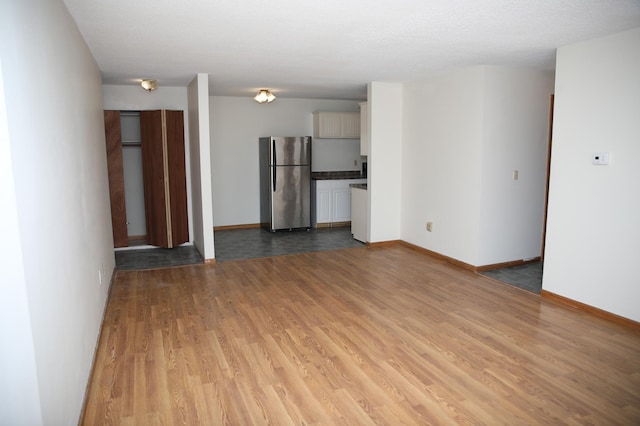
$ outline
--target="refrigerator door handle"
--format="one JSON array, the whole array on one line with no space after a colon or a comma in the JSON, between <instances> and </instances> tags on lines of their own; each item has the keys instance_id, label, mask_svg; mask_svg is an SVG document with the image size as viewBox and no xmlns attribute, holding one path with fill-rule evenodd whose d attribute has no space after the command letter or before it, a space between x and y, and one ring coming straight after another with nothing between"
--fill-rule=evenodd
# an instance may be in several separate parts
<instances>
[{"instance_id":1,"label":"refrigerator door handle","mask_svg":"<svg viewBox=\"0 0 640 426\"><path fill-rule=\"evenodd\" d=\"M276 176L277 178L276 169L277 163L276 148L276 144L275 140L272 140L272 146L273 166L273 192L276 192Z\"/></svg>"},{"instance_id":2,"label":"refrigerator door handle","mask_svg":"<svg viewBox=\"0 0 640 426\"><path fill-rule=\"evenodd\" d=\"M278 165L277 164L276 149L276 144L275 140L272 140L272 153L273 161L272 159L273 165L274 166Z\"/></svg>"}]
</instances>

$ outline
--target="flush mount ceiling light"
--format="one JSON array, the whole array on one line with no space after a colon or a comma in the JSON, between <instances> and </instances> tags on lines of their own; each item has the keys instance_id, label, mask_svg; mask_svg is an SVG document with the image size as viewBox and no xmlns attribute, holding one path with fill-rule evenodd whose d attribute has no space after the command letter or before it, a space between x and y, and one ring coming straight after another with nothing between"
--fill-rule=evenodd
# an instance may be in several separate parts
<instances>
[{"instance_id":1,"label":"flush mount ceiling light","mask_svg":"<svg viewBox=\"0 0 640 426\"><path fill-rule=\"evenodd\" d=\"M259 103L263 103L265 102L269 103L276 99L276 98L269 90L265 89L260 89L254 98L255 101Z\"/></svg>"},{"instance_id":2,"label":"flush mount ceiling light","mask_svg":"<svg viewBox=\"0 0 640 426\"><path fill-rule=\"evenodd\" d=\"M142 80L141 83L142 88L147 91L150 92L157 89L158 85L157 80Z\"/></svg>"}]
</instances>

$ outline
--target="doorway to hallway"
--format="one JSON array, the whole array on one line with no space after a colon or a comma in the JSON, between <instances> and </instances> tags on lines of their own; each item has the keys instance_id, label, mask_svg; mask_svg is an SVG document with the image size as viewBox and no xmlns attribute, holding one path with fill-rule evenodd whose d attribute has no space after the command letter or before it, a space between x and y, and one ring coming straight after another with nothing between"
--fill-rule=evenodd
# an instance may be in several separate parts
<instances>
[{"instance_id":1,"label":"doorway to hallway","mask_svg":"<svg viewBox=\"0 0 640 426\"><path fill-rule=\"evenodd\" d=\"M543 262L540 261L531 263L504 268L480 272L481 274L529 291L539 295L542 288L542 284Z\"/></svg>"}]
</instances>

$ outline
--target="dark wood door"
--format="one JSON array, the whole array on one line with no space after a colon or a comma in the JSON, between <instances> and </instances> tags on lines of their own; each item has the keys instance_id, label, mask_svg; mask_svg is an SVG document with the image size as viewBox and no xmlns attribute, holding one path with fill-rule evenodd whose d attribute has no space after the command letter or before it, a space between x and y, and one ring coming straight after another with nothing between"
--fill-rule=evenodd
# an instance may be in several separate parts
<instances>
[{"instance_id":1,"label":"dark wood door","mask_svg":"<svg viewBox=\"0 0 640 426\"><path fill-rule=\"evenodd\" d=\"M173 247L189 241L186 184L185 153L183 111L165 111L165 118L167 138L167 150L169 182L169 192L171 215L171 230Z\"/></svg>"},{"instance_id":2,"label":"dark wood door","mask_svg":"<svg viewBox=\"0 0 640 426\"><path fill-rule=\"evenodd\" d=\"M120 117L120 111L106 110L104 113L106 144L109 186L114 247L128 247L128 240L124 180L124 174Z\"/></svg>"},{"instance_id":3,"label":"dark wood door","mask_svg":"<svg viewBox=\"0 0 640 426\"><path fill-rule=\"evenodd\" d=\"M145 214L147 229L147 242L152 245L170 248L188 241L188 226L186 196L186 184L183 111L172 111L158 110L156 111L141 111L140 115L145 208Z\"/></svg>"},{"instance_id":4,"label":"dark wood door","mask_svg":"<svg viewBox=\"0 0 640 426\"><path fill-rule=\"evenodd\" d=\"M165 195L164 156L162 124L160 111L141 111L140 115L141 145L144 193L145 214L147 237L147 244L163 247L169 247L168 240L166 199Z\"/></svg>"}]
</instances>

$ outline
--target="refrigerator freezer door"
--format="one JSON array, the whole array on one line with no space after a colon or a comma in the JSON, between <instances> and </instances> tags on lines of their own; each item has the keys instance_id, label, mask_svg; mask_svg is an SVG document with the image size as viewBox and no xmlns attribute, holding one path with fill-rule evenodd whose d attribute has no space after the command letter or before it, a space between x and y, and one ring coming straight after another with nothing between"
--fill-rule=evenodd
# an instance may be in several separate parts
<instances>
[{"instance_id":1,"label":"refrigerator freezer door","mask_svg":"<svg viewBox=\"0 0 640 426\"><path fill-rule=\"evenodd\" d=\"M271 194L271 230L305 228L310 228L310 200L311 178L311 166L277 166L271 168L271 180L270 184Z\"/></svg>"},{"instance_id":2,"label":"refrigerator freezer door","mask_svg":"<svg viewBox=\"0 0 640 426\"><path fill-rule=\"evenodd\" d=\"M271 165L281 166L292 165L310 165L311 151L310 137L271 137Z\"/></svg>"}]
</instances>

